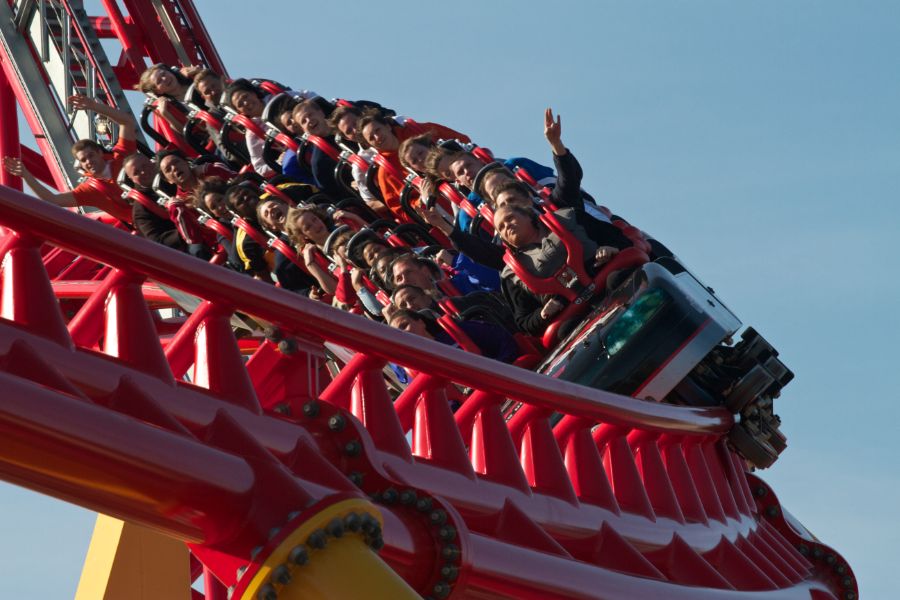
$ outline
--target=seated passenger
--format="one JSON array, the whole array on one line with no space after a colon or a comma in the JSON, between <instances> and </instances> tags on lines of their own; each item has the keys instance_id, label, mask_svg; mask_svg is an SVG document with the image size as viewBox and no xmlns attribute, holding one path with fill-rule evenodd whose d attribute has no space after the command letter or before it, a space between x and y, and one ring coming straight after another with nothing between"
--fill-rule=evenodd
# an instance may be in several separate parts
<instances>
[{"instance_id":1,"label":"seated passenger","mask_svg":"<svg viewBox=\"0 0 900 600\"><path fill-rule=\"evenodd\" d=\"M324 254L324 246L334 226L328 214L322 208L311 206L302 206L289 209L286 219L285 229L289 237L299 251L310 274L317 280L322 291L329 295L333 295L337 285L337 278L330 272L331 263Z\"/></svg>"},{"instance_id":2,"label":"seated passenger","mask_svg":"<svg viewBox=\"0 0 900 600\"><path fill-rule=\"evenodd\" d=\"M312 276L302 269L287 256L275 248L273 260L273 273L280 287L308 295L310 289L318 283ZM257 207L257 221L276 237L290 246L290 240L285 229L285 225L290 206L285 202L275 197L269 197L260 201Z\"/></svg>"},{"instance_id":3,"label":"seated passenger","mask_svg":"<svg viewBox=\"0 0 900 600\"><path fill-rule=\"evenodd\" d=\"M425 133L430 133L436 138L452 138L469 141L468 137L444 126L432 123L416 123L410 122L402 126L375 109L366 112L357 125L366 143L376 149L402 176L403 168L399 161L398 152L400 144L407 139ZM377 173L377 183L386 204L399 219L406 221L407 217L403 212L399 202L405 183L403 179L399 179L380 167Z\"/></svg>"},{"instance_id":4,"label":"seated passenger","mask_svg":"<svg viewBox=\"0 0 900 600\"><path fill-rule=\"evenodd\" d=\"M223 95L224 102L231 107L239 114L249 118L258 125L262 124L261 118L265 105L266 95L246 79L237 79L227 86ZM258 136L247 128L245 132L245 141L251 160L251 165L258 174L266 178L273 176L275 172L265 163L264 156L265 139Z\"/></svg>"},{"instance_id":5,"label":"seated passenger","mask_svg":"<svg viewBox=\"0 0 900 600\"><path fill-rule=\"evenodd\" d=\"M496 210L494 218L495 226L501 238L520 265L530 273L541 278L553 277L565 264L569 254L559 237L538 220L538 213L507 203ZM540 297L531 292L525 283L517 277L510 267L506 266L501 274L503 295L513 310L516 323L522 331L531 335L541 335L553 317L565 307L564 299L556 297ZM584 267L589 275L608 261L619 251L616 247L600 246L588 237L584 230L577 222L573 208L556 211L554 215L561 226L570 231L582 247L585 263Z\"/></svg>"},{"instance_id":6,"label":"seated passenger","mask_svg":"<svg viewBox=\"0 0 900 600\"><path fill-rule=\"evenodd\" d=\"M221 75L210 69L202 69L193 76L193 83L195 89L204 102L208 109L212 109L217 108L220 104L225 87L225 82Z\"/></svg>"},{"instance_id":7,"label":"seated passenger","mask_svg":"<svg viewBox=\"0 0 900 600\"><path fill-rule=\"evenodd\" d=\"M426 159L430 151L434 146L434 142L430 133L426 133L404 140L400 145L398 151L398 157L400 162L403 167L420 175L426 175Z\"/></svg>"},{"instance_id":8,"label":"seated passenger","mask_svg":"<svg viewBox=\"0 0 900 600\"><path fill-rule=\"evenodd\" d=\"M192 82L193 77L201 68L194 66L177 68L160 63L147 68L141 75L136 88L144 94L157 96L155 112L162 117L169 131L165 132L168 139L172 140L174 136L181 136L181 130L187 119L187 114L183 107L173 109L171 101L174 100L179 105L184 101L186 93Z\"/></svg>"},{"instance_id":9,"label":"seated passenger","mask_svg":"<svg viewBox=\"0 0 900 600\"><path fill-rule=\"evenodd\" d=\"M234 234L229 211L224 198L229 186L226 181L217 177L209 177L201 182L195 191L192 201L192 205L219 223L219 230L225 233L216 232L216 242L225 252L226 256L233 256L233 246Z\"/></svg>"},{"instance_id":10,"label":"seated passenger","mask_svg":"<svg viewBox=\"0 0 900 600\"><path fill-rule=\"evenodd\" d=\"M136 200L132 205L132 221L134 226L142 236L153 241L180 251L187 251L187 246L178 231L174 222L167 216L162 216L159 210L155 210ZM123 163L123 170L129 182L133 188L151 202L156 203L157 196L152 187L153 182L158 172L155 163L141 153L135 153L126 157Z\"/></svg>"},{"instance_id":11,"label":"seated passenger","mask_svg":"<svg viewBox=\"0 0 900 600\"><path fill-rule=\"evenodd\" d=\"M125 158L136 152L135 131L135 122L131 114L82 95L76 95L69 98L70 105L76 110L90 110L109 118L120 126L119 137L111 155L98 143L92 140L80 140L73 145L71 151L86 179L71 191L57 192L40 183L19 158L9 156L3 158L4 168L12 175L21 177L38 198L61 207L91 206L101 210L122 221L130 224L132 220L131 206L122 199L116 180ZM104 189L97 189L91 184L91 179L98 180Z\"/></svg>"},{"instance_id":12,"label":"seated passenger","mask_svg":"<svg viewBox=\"0 0 900 600\"><path fill-rule=\"evenodd\" d=\"M473 343L477 349L483 356L507 363L512 363L519 355L518 347L513 337L501 327L488 323L477 321L466 321L455 324L469 340L456 340L453 335L444 330L434 318L427 311L419 312L404 309L400 309L392 313L389 319L389 326L449 345L459 347L463 344Z\"/></svg>"},{"instance_id":13,"label":"seated passenger","mask_svg":"<svg viewBox=\"0 0 900 600\"><path fill-rule=\"evenodd\" d=\"M175 197L184 199L191 196L203 180L212 177L228 180L234 177L235 173L222 164L207 162L199 164L193 164L188 161L184 154L177 150L163 150L157 154L156 161L162 176L170 184L176 186Z\"/></svg>"},{"instance_id":14,"label":"seated passenger","mask_svg":"<svg viewBox=\"0 0 900 600\"><path fill-rule=\"evenodd\" d=\"M229 263L240 272L246 273L259 280L271 283L271 254L251 237L244 227L236 226L232 256L229 256ZM259 192L246 182L230 186L225 194L225 201L232 212L245 221L248 227L260 230L260 225L256 217L256 210L259 203Z\"/></svg>"}]
</instances>

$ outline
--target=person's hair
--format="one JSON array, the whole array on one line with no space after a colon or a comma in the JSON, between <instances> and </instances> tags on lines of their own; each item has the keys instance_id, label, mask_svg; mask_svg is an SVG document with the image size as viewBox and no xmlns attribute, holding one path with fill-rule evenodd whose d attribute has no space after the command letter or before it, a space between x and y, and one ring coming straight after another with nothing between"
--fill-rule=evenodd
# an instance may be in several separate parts
<instances>
[{"instance_id":1,"label":"person's hair","mask_svg":"<svg viewBox=\"0 0 900 600\"><path fill-rule=\"evenodd\" d=\"M398 149L398 155L400 163L406 168L411 169L413 168L407 163L406 154L413 145L420 145L429 148L434 147L434 141L430 132L427 132L402 141Z\"/></svg>"},{"instance_id":2,"label":"person's hair","mask_svg":"<svg viewBox=\"0 0 900 600\"><path fill-rule=\"evenodd\" d=\"M152 160L141 152L137 151L130 154L123 159L122 166L123 170L125 168L138 157L148 158L148 160Z\"/></svg>"},{"instance_id":3,"label":"person's hair","mask_svg":"<svg viewBox=\"0 0 900 600\"><path fill-rule=\"evenodd\" d=\"M185 161L189 161L186 156L181 150L175 149L169 148L171 149L165 149L158 152L155 157L157 164L161 167L162 160L170 156L175 156Z\"/></svg>"},{"instance_id":4,"label":"person's hair","mask_svg":"<svg viewBox=\"0 0 900 600\"><path fill-rule=\"evenodd\" d=\"M430 272L434 280L440 279L442 272L440 268L434 261L417 255L411 252L407 252L400 255L393 260L389 268L389 274L393 285L393 272L396 265L406 262L412 262L419 268L427 268Z\"/></svg>"},{"instance_id":5,"label":"person's hair","mask_svg":"<svg viewBox=\"0 0 900 600\"><path fill-rule=\"evenodd\" d=\"M388 246L386 252L382 253L372 264L369 271L369 279L383 290L390 292L394 288L392 280L387 279L383 279L376 268L377 265L383 261L387 263L387 272L390 275L394 260L403 253L395 248Z\"/></svg>"},{"instance_id":6,"label":"person's hair","mask_svg":"<svg viewBox=\"0 0 900 600\"><path fill-rule=\"evenodd\" d=\"M83 150L90 148L94 149L102 153L106 153L106 149L102 145L97 142L93 140L87 139L82 139L74 143L71 149L72 156L75 157L77 153Z\"/></svg>"},{"instance_id":7,"label":"person's hair","mask_svg":"<svg viewBox=\"0 0 900 600\"><path fill-rule=\"evenodd\" d=\"M296 220L304 214L309 213L317 217L328 227L329 219L327 212L318 206L304 205L303 206L293 207L289 208L286 218L285 230L291 240L295 245L299 246L308 242L308 241L299 230L296 224Z\"/></svg>"},{"instance_id":8,"label":"person's hair","mask_svg":"<svg viewBox=\"0 0 900 600\"><path fill-rule=\"evenodd\" d=\"M248 191L259 197L259 190L251 183L247 181L231 185L230 185L225 192L225 200L230 209L234 210L233 200L240 191Z\"/></svg>"},{"instance_id":9,"label":"person's hair","mask_svg":"<svg viewBox=\"0 0 900 600\"><path fill-rule=\"evenodd\" d=\"M357 125L358 129L361 133L364 128L373 123L377 123L392 128L395 123L391 118L385 115L382 111L377 108L369 108L364 111Z\"/></svg>"},{"instance_id":10,"label":"person's hair","mask_svg":"<svg viewBox=\"0 0 900 600\"><path fill-rule=\"evenodd\" d=\"M358 117L363 117L363 110L355 106L349 105L339 105L333 110L328 118L328 122L332 129L337 130L337 125L342 118L347 115L354 115Z\"/></svg>"},{"instance_id":11,"label":"person's hair","mask_svg":"<svg viewBox=\"0 0 900 600\"><path fill-rule=\"evenodd\" d=\"M223 96L225 104L232 108L235 108L232 102L233 94L243 91L252 93L262 100L266 95L262 92L248 80L243 78L240 78L235 80L226 87Z\"/></svg>"},{"instance_id":12,"label":"person's hair","mask_svg":"<svg viewBox=\"0 0 900 600\"><path fill-rule=\"evenodd\" d=\"M165 69L172 73L180 84L186 86L191 84L192 80L184 75L176 68L160 63L158 63L144 70L140 76L138 83L135 88L146 94L155 93L151 80L152 73L158 69Z\"/></svg>"},{"instance_id":13,"label":"person's hair","mask_svg":"<svg viewBox=\"0 0 900 600\"><path fill-rule=\"evenodd\" d=\"M347 244L354 234L354 231L347 229L336 234L330 245L330 257L333 258L336 256L338 248Z\"/></svg>"},{"instance_id":14,"label":"person's hair","mask_svg":"<svg viewBox=\"0 0 900 600\"><path fill-rule=\"evenodd\" d=\"M498 186L494 196L491 200L495 204L496 199L503 193L508 192L513 192L522 194L529 198L533 197L534 193L531 187L528 184L516 179L504 182Z\"/></svg>"},{"instance_id":15,"label":"person's hair","mask_svg":"<svg viewBox=\"0 0 900 600\"><path fill-rule=\"evenodd\" d=\"M491 205L493 202L491 198L488 198L484 189L484 181L495 174L503 173L511 179L515 178L514 173L507 168L502 162L495 161L487 164L478 171L473 183L473 191L480 197Z\"/></svg>"},{"instance_id":16,"label":"person's hair","mask_svg":"<svg viewBox=\"0 0 900 600\"><path fill-rule=\"evenodd\" d=\"M398 309L390 315L387 323L393 327L392 323L397 319L403 317L424 323L427 332L433 337L439 334L442 330L435 317L427 310L419 311L415 311L407 309Z\"/></svg>"},{"instance_id":17,"label":"person's hair","mask_svg":"<svg viewBox=\"0 0 900 600\"><path fill-rule=\"evenodd\" d=\"M328 118L335 109L334 105L325 99L319 96L315 96L298 102L293 108L293 115L307 108L315 108L322 112L325 116L326 120L330 125Z\"/></svg>"},{"instance_id":18,"label":"person's hair","mask_svg":"<svg viewBox=\"0 0 900 600\"><path fill-rule=\"evenodd\" d=\"M425 161L425 169L427 174L432 177L438 179L443 179L443 177L439 171L438 168L441 162L445 159L458 153L439 146L434 146L429 151Z\"/></svg>"},{"instance_id":19,"label":"person's hair","mask_svg":"<svg viewBox=\"0 0 900 600\"><path fill-rule=\"evenodd\" d=\"M228 189L228 183L223 179L219 177L210 177L201 181L192 195L192 205L203 210L207 210L204 201L205 196L211 193L225 195Z\"/></svg>"},{"instance_id":20,"label":"person's hair","mask_svg":"<svg viewBox=\"0 0 900 600\"><path fill-rule=\"evenodd\" d=\"M262 218L262 209L263 205L269 202L272 202L280 204L289 210L291 206L286 202L280 198L271 195L263 199L261 198L256 208L256 219L261 225L265 226L264 222Z\"/></svg>"},{"instance_id":21,"label":"person's hair","mask_svg":"<svg viewBox=\"0 0 900 600\"><path fill-rule=\"evenodd\" d=\"M428 296L426 291L420 287L412 284L402 284L395 287L391 294L391 302L393 303L397 295L402 291L407 290L411 290L424 296Z\"/></svg>"},{"instance_id":22,"label":"person's hair","mask_svg":"<svg viewBox=\"0 0 900 600\"><path fill-rule=\"evenodd\" d=\"M223 77L218 73L208 68L204 68L195 73L192 79L195 84L206 78L211 77L223 82Z\"/></svg>"}]
</instances>

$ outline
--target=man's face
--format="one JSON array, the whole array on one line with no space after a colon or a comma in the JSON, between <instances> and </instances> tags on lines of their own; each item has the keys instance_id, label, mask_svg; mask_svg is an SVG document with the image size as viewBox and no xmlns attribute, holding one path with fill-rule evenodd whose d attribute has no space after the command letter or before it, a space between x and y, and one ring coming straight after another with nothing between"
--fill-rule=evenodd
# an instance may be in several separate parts
<instances>
[{"instance_id":1,"label":"man's face","mask_svg":"<svg viewBox=\"0 0 900 600\"><path fill-rule=\"evenodd\" d=\"M101 175L106 167L107 164L102 152L96 148L88 146L75 153L75 157L81 169L86 173L93 175Z\"/></svg>"},{"instance_id":2,"label":"man's face","mask_svg":"<svg viewBox=\"0 0 900 600\"><path fill-rule=\"evenodd\" d=\"M203 202L209 212L215 217L220 218L227 216L227 209L224 197L224 195L219 193L210 192L205 195L203 199Z\"/></svg>"},{"instance_id":3,"label":"man's face","mask_svg":"<svg viewBox=\"0 0 900 600\"><path fill-rule=\"evenodd\" d=\"M422 144L415 143L409 146L406 150L404 160L412 169L418 173L424 173L425 169L425 160L428 154L428 147Z\"/></svg>"},{"instance_id":4,"label":"man's face","mask_svg":"<svg viewBox=\"0 0 900 600\"><path fill-rule=\"evenodd\" d=\"M519 248L535 241L537 237L538 232L530 218L516 210L512 210L511 207L507 206L497 210L494 216L494 225L502 240L514 248Z\"/></svg>"},{"instance_id":5,"label":"man's face","mask_svg":"<svg viewBox=\"0 0 900 600\"><path fill-rule=\"evenodd\" d=\"M152 186L153 180L157 172L156 164L142 154L137 154L130 159L124 168L126 176L138 187L149 188Z\"/></svg>"},{"instance_id":6,"label":"man's face","mask_svg":"<svg viewBox=\"0 0 900 600\"><path fill-rule=\"evenodd\" d=\"M449 170L454 180L458 183L472 190L475 177L484 164L476 158L470 155L466 154L449 162Z\"/></svg>"},{"instance_id":7,"label":"man's face","mask_svg":"<svg viewBox=\"0 0 900 600\"><path fill-rule=\"evenodd\" d=\"M431 271L427 266L418 264L415 260L403 260L394 264L392 270L393 280L395 285L413 285L426 290L432 289L434 285Z\"/></svg>"},{"instance_id":8,"label":"man's face","mask_svg":"<svg viewBox=\"0 0 900 600\"><path fill-rule=\"evenodd\" d=\"M191 169L189 163L180 157L175 155L170 155L163 158L160 164L160 171L165 179L170 183L175 185L183 189L188 189L197 181Z\"/></svg>"},{"instance_id":9,"label":"man's face","mask_svg":"<svg viewBox=\"0 0 900 600\"><path fill-rule=\"evenodd\" d=\"M431 338L427 331L424 322L404 315L391 319L391 326L397 329L421 336Z\"/></svg>"},{"instance_id":10,"label":"man's face","mask_svg":"<svg viewBox=\"0 0 900 600\"><path fill-rule=\"evenodd\" d=\"M281 231L284 226L286 215L286 208L283 202L272 200L266 200L259 208L259 212L262 224L268 228L275 231Z\"/></svg>"},{"instance_id":11,"label":"man's face","mask_svg":"<svg viewBox=\"0 0 900 600\"><path fill-rule=\"evenodd\" d=\"M428 295L421 291L413 288L404 288L393 295L393 304L398 308L416 311L428 308L431 304L431 299Z\"/></svg>"},{"instance_id":12,"label":"man's face","mask_svg":"<svg viewBox=\"0 0 900 600\"><path fill-rule=\"evenodd\" d=\"M216 77L208 76L196 82L196 89L205 102L210 106L217 106L221 98L224 88L222 81Z\"/></svg>"},{"instance_id":13,"label":"man's face","mask_svg":"<svg viewBox=\"0 0 900 600\"><path fill-rule=\"evenodd\" d=\"M323 111L315 105L305 105L296 109L293 114L294 121L298 124L302 131L311 135L322 136L329 135L330 129Z\"/></svg>"},{"instance_id":14,"label":"man's face","mask_svg":"<svg viewBox=\"0 0 900 600\"><path fill-rule=\"evenodd\" d=\"M507 190L495 197L495 207L498 209L507 206L514 206L528 210L530 210L533 204L532 199L518 191L514 190Z\"/></svg>"},{"instance_id":15,"label":"man's face","mask_svg":"<svg viewBox=\"0 0 900 600\"><path fill-rule=\"evenodd\" d=\"M365 126L362 132L363 137L366 143L379 151L394 151L399 145L398 140L389 126L383 124L378 122L371 122Z\"/></svg>"},{"instance_id":16,"label":"man's face","mask_svg":"<svg viewBox=\"0 0 900 600\"><path fill-rule=\"evenodd\" d=\"M358 136L359 136L357 125L359 118L357 115L351 113L347 113L338 121L337 126L339 132L344 139L357 142L361 141Z\"/></svg>"},{"instance_id":17,"label":"man's face","mask_svg":"<svg viewBox=\"0 0 900 600\"><path fill-rule=\"evenodd\" d=\"M248 90L241 90L232 94L231 101L232 105L239 114L252 118L261 116L264 106L262 100L254 93Z\"/></svg>"},{"instance_id":18,"label":"man's face","mask_svg":"<svg viewBox=\"0 0 900 600\"><path fill-rule=\"evenodd\" d=\"M259 201L258 195L249 189L241 189L234 194L231 198L233 209L239 216L245 219L254 217L256 208Z\"/></svg>"},{"instance_id":19,"label":"man's face","mask_svg":"<svg viewBox=\"0 0 900 600\"><path fill-rule=\"evenodd\" d=\"M366 265L370 266L374 264L378 257L385 253L387 249L382 244L371 242L364 246L362 253L362 258Z\"/></svg>"}]
</instances>

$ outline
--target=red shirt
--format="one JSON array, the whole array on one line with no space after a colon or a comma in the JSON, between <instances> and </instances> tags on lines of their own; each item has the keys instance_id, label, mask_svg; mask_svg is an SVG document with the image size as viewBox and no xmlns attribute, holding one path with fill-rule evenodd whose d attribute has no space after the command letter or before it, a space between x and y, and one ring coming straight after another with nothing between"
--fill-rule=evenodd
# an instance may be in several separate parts
<instances>
[{"instance_id":1,"label":"red shirt","mask_svg":"<svg viewBox=\"0 0 900 600\"><path fill-rule=\"evenodd\" d=\"M419 123L410 121L407 125L394 127L393 131L400 143L408 139L424 133L430 132L434 140L441 139L457 139L465 143L470 141L469 137L444 126L433 123ZM405 186L405 182L394 177L383 169L379 169L377 173L377 183L386 204L401 222L409 221L400 205L400 195ZM399 162L398 152L380 152L399 172L405 175L406 171Z\"/></svg>"},{"instance_id":2,"label":"red shirt","mask_svg":"<svg viewBox=\"0 0 900 600\"><path fill-rule=\"evenodd\" d=\"M113 150L112 155L106 160L109 168L109 177L101 177L91 174L81 183L71 191L78 206L90 206L95 207L127 223L132 223L132 209L128 202L122 198L122 190L118 187L116 180L125 158L137 151L136 142L133 140L119 139ZM95 182L91 182L92 178Z\"/></svg>"}]
</instances>

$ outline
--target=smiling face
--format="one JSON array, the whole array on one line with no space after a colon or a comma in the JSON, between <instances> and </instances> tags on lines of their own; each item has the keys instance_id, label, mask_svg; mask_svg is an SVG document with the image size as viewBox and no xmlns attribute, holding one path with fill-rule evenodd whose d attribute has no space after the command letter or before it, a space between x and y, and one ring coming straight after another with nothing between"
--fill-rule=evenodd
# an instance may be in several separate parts
<instances>
[{"instance_id":1,"label":"smiling face","mask_svg":"<svg viewBox=\"0 0 900 600\"><path fill-rule=\"evenodd\" d=\"M494 216L494 226L503 241L516 249L539 240L539 231L530 217L521 211L509 206L505 206L497 209Z\"/></svg>"},{"instance_id":2,"label":"smiling face","mask_svg":"<svg viewBox=\"0 0 900 600\"><path fill-rule=\"evenodd\" d=\"M364 262L367 266L371 267L380 256L387 252L387 248L383 244L376 242L370 242L364 246L362 250L362 257Z\"/></svg>"},{"instance_id":3,"label":"smiling face","mask_svg":"<svg viewBox=\"0 0 900 600\"><path fill-rule=\"evenodd\" d=\"M297 136L302 134L303 130L293 118L293 114L292 110L288 110L281 113L278 118L279 125L286 131L293 135Z\"/></svg>"},{"instance_id":4,"label":"smiling face","mask_svg":"<svg viewBox=\"0 0 900 600\"><path fill-rule=\"evenodd\" d=\"M277 232L283 231L287 212L287 207L283 202L275 200L266 200L259 205L258 211L261 223L266 227Z\"/></svg>"},{"instance_id":5,"label":"smiling face","mask_svg":"<svg viewBox=\"0 0 900 600\"><path fill-rule=\"evenodd\" d=\"M476 158L468 154L463 154L449 162L448 169L453 179L458 183L472 190L475 177L484 164Z\"/></svg>"},{"instance_id":6,"label":"smiling face","mask_svg":"<svg viewBox=\"0 0 900 600\"><path fill-rule=\"evenodd\" d=\"M74 156L80 167L84 172L94 175L101 175L107 166L107 163L101 151L95 147L91 146L87 146L75 152Z\"/></svg>"},{"instance_id":7,"label":"smiling face","mask_svg":"<svg viewBox=\"0 0 900 600\"><path fill-rule=\"evenodd\" d=\"M135 154L127 160L124 166L124 170L127 177L133 182L135 186L143 188L151 188L153 180L157 172L156 164L144 155L140 154Z\"/></svg>"},{"instance_id":8,"label":"smiling face","mask_svg":"<svg viewBox=\"0 0 900 600\"><path fill-rule=\"evenodd\" d=\"M293 119L302 131L311 135L322 136L327 136L332 132L327 122L325 114L316 104L306 103L297 107L293 113Z\"/></svg>"},{"instance_id":9,"label":"smiling face","mask_svg":"<svg viewBox=\"0 0 900 600\"><path fill-rule=\"evenodd\" d=\"M264 104L257 94L248 90L240 90L233 93L231 97L231 103L235 110L240 114L251 118L255 118L261 116L264 108Z\"/></svg>"},{"instance_id":10,"label":"smiling face","mask_svg":"<svg viewBox=\"0 0 900 600\"><path fill-rule=\"evenodd\" d=\"M197 185L198 181L186 160L176 155L168 155L163 158L160 164L160 171L165 179L170 183L176 185L180 190L191 191Z\"/></svg>"},{"instance_id":11,"label":"smiling face","mask_svg":"<svg viewBox=\"0 0 900 600\"><path fill-rule=\"evenodd\" d=\"M180 86L176 77L169 69L158 67L151 72L149 79L151 87L154 93L161 95L165 94L174 96L178 94Z\"/></svg>"},{"instance_id":12,"label":"smiling face","mask_svg":"<svg viewBox=\"0 0 900 600\"><path fill-rule=\"evenodd\" d=\"M362 135L365 142L380 152L391 151L395 151L399 146L399 140L388 125L373 121L367 124L362 131Z\"/></svg>"}]
</instances>

